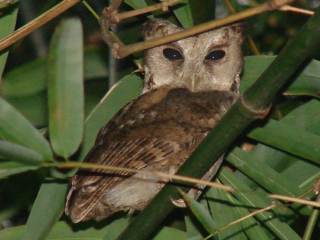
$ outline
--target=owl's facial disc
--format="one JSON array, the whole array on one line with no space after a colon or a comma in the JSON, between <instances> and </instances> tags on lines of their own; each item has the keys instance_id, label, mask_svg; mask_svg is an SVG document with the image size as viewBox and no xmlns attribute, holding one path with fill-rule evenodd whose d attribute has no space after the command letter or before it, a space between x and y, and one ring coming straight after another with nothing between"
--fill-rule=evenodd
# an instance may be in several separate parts
<instances>
[{"instance_id":1,"label":"owl's facial disc","mask_svg":"<svg viewBox=\"0 0 320 240\"><path fill-rule=\"evenodd\" d=\"M174 87L184 87L194 92L213 90L230 91L237 92L239 87L239 75L241 71L243 59L241 50L242 38L242 33L240 27L233 25L220 28L191 37L187 38L150 49L145 52L145 83L144 92L163 86ZM145 33L145 39L160 38L167 35L182 31L183 29L167 21L159 20L161 21L154 21L148 24Z\"/></svg>"}]
</instances>

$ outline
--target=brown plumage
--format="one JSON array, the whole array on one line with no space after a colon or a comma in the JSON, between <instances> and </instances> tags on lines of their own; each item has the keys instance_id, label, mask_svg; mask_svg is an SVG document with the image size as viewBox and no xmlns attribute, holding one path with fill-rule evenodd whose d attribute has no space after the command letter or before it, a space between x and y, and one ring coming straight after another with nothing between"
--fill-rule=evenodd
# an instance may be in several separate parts
<instances>
[{"instance_id":1,"label":"brown plumage","mask_svg":"<svg viewBox=\"0 0 320 240\"><path fill-rule=\"evenodd\" d=\"M164 69L167 64L170 70L173 64L180 72L187 59L187 52L180 51L183 58L172 58L164 53L165 45L146 51L146 71L144 94L134 100L121 110L99 133L94 146L84 161L140 170L160 171L168 173L175 173L180 165L188 158L198 145L232 104L238 95L239 76L242 64L242 58L231 69L221 68L225 71L229 70L230 77L220 84L217 78L214 78L211 85L207 73L202 86L200 76L192 77L175 73L165 72L158 72L156 66L152 65L156 58L150 53L157 54L159 62L158 66ZM68 195L65 212L73 222L78 222L93 219L99 220L107 217L118 211L143 209L159 190L163 187L164 183L157 177L147 173L119 175L111 175L81 171L72 178L71 188ZM241 56L240 46L242 41L241 35L237 27L233 26L212 31L212 35L218 38L221 34L228 37L227 42L224 38L225 46L217 45L225 52L221 59L207 60L207 54L203 51L203 60L212 73L226 64L230 66L224 56L230 61L234 56L229 56L227 43L234 53L238 49L237 57ZM146 38L150 38L152 30L154 36L170 33L181 29L166 21L155 21L146 32ZM178 41L174 44L186 47L189 43L194 47L199 37L204 39L203 35L210 36L209 32L191 38ZM216 163L206 178L212 177L221 163ZM208 47L209 55L215 47L211 44L203 44ZM234 39L239 42L235 43L229 39ZM157 53L157 49L163 54Z\"/></svg>"}]
</instances>

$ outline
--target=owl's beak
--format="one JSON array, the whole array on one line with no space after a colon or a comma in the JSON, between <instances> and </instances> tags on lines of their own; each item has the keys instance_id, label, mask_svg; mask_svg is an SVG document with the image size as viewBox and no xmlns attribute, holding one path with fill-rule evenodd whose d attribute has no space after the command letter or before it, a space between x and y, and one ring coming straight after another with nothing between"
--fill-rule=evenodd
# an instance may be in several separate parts
<instances>
[{"instance_id":1,"label":"owl's beak","mask_svg":"<svg viewBox=\"0 0 320 240\"><path fill-rule=\"evenodd\" d=\"M201 74L200 73L201 70L199 65L194 63L193 61L190 61L190 63L186 64L184 67L182 76L181 81L189 90L193 92L196 91L197 88L199 84L199 78Z\"/></svg>"},{"instance_id":2,"label":"owl's beak","mask_svg":"<svg viewBox=\"0 0 320 240\"><path fill-rule=\"evenodd\" d=\"M192 92L195 91L196 76L195 78L194 73L191 78L191 87L190 85L191 89Z\"/></svg>"},{"instance_id":3,"label":"owl's beak","mask_svg":"<svg viewBox=\"0 0 320 240\"><path fill-rule=\"evenodd\" d=\"M197 85L198 87L199 79L199 70L197 67L193 69L198 69L194 71L191 71L190 73L190 77L188 83L189 83L189 87L192 92L196 91Z\"/></svg>"}]
</instances>

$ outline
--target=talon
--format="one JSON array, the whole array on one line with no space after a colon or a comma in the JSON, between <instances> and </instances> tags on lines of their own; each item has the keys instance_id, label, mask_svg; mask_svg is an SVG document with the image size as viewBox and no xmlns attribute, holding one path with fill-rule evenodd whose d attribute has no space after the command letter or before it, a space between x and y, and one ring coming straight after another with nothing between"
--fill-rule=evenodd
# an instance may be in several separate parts
<instances>
[{"instance_id":1,"label":"talon","mask_svg":"<svg viewBox=\"0 0 320 240\"><path fill-rule=\"evenodd\" d=\"M177 207L182 208L186 208L187 206L184 200L182 199L171 199L172 204L176 206Z\"/></svg>"}]
</instances>

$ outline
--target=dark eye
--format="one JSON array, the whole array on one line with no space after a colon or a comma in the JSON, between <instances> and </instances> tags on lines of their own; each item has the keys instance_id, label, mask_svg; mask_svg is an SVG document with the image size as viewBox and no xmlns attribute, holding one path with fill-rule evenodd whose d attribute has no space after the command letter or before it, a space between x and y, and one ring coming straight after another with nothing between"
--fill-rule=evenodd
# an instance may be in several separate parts
<instances>
[{"instance_id":1,"label":"dark eye","mask_svg":"<svg viewBox=\"0 0 320 240\"><path fill-rule=\"evenodd\" d=\"M222 59L225 55L225 51L221 50L215 50L211 52L204 58L207 60L216 61Z\"/></svg>"},{"instance_id":2,"label":"dark eye","mask_svg":"<svg viewBox=\"0 0 320 240\"><path fill-rule=\"evenodd\" d=\"M183 59L183 57L181 53L177 50L172 48L165 48L163 51L163 53L164 57L171 61L178 60L179 60Z\"/></svg>"}]
</instances>

